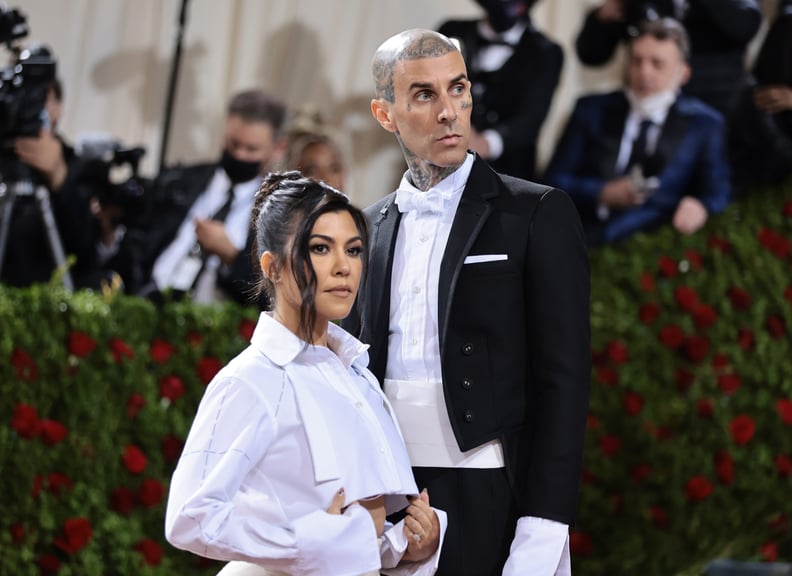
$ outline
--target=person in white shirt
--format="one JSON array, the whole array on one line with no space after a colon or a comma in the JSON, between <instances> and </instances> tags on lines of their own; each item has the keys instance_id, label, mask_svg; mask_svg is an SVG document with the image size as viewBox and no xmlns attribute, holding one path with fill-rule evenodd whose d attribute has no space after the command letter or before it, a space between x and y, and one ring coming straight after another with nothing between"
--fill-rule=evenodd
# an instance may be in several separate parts
<instances>
[{"instance_id":1,"label":"person in white shirt","mask_svg":"<svg viewBox=\"0 0 792 576\"><path fill-rule=\"evenodd\" d=\"M563 191L494 172L482 158L468 150L474 102L463 56L449 38L432 30L403 31L382 44L372 59L376 93L370 108L379 125L397 137L408 167L397 192L391 193L365 210L371 226L371 248L366 287L344 325L370 345L370 369L381 380L399 419L418 485L428 488L434 503L449 515L438 573L447 576L538 575L571 574L567 531L576 513L591 369L589 331L589 269L582 226L574 204Z\"/></svg>"},{"instance_id":2,"label":"person in white shirt","mask_svg":"<svg viewBox=\"0 0 792 576\"><path fill-rule=\"evenodd\" d=\"M221 571L222 575L356 575L373 573L434 575L446 520L443 512L430 507L427 492L418 493L398 423L376 379L367 368L367 347L334 323L350 313L366 263L367 236L365 218L341 192L295 171L267 175L256 197L253 216L261 273L259 290L266 290L273 304L272 312L262 312L249 347L228 363L210 383L200 405L172 480L166 512L166 539L175 546L209 558L232 561ZM386 522L386 514L406 509L406 516L396 526Z\"/></svg>"}]
</instances>

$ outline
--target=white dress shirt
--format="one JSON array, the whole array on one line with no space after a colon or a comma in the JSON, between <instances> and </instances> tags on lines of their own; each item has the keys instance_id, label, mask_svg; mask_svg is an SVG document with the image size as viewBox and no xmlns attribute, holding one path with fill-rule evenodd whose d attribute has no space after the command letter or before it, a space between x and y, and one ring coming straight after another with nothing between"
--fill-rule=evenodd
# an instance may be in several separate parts
<instances>
[{"instance_id":1,"label":"white dress shirt","mask_svg":"<svg viewBox=\"0 0 792 576\"><path fill-rule=\"evenodd\" d=\"M224 170L218 167L204 192L192 204L174 239L157 258L153 266L152 277L159 290L163 290L172 286L173 275L182 260L187 257L196 242L195 218L207 219L217 212L225 203L231 182ZM233 200L224 222L227 236L237 250L243 250L246 244L249 228L249 222L256 192L262 179L258 176L252 180L234 185ZM207 257L204 269L197 281L193 302L211 302L218 299L215 288L217 273L222 261L217 255Z\"/></svg>"},{"instance_id":2,"label":"white dress shirt","mask_svg":"<svg viewBox=\"0 0 792 576\"><path fill-rule=\"evenodd\" d=\"M342 516L325 512L339 487L345 488L345 502L385 494L388 514L406 507L406 495L418 494L398 426L375 378L367 369L368 348L335 324L329 324L328 347L308 346L268 314L262 312L249 347L224 367L207 387L172 479L166 515L166 536L174 546L211 558L249 563L261 568L261 573L347 575L364 573L398 563L407 546L401 523L387 530L380 542L369 513L359 505L349 506ZM434 574L440 549L431 559L392 572L396 574ZM445 515L437 510L444 534Z\"/></svg>"},{"instance_id":3,"label":"white dress shirt","mask_svg":"<svg viewBox=\"0 0 792 576\"><path fill-rule=\"evenodd\" d=\"M438 318L438 291L440 268L455 214L474 161L474 156L469 153L464 163L452 174L435 186L445 198L444 210L440 212L407 212L402 215L397 236L393 262L390 307L388 355L386 364L385 391L396 411L404 432L411 458L425 458L429 453L416 443L439 430L446 435L447 454L430 453L434 457L442 460L434 466L445 467L450 459L455 467L491 467L492 459L503 458L500 440L494 440L464 453L459 451L450 428L448 413L443 400ZM567 525L542 518L524 517L519 520L508 560L503 572L504 576L571 576ZM427 418L415 417L431 400L432 390L439 403L435 420L442 419L441 426ZM405 173L398 188L415 191ZM429 394L422 394L422 386L431 389ZM430 466L430 461L420 461L417 465ZM409 406L409 401L416 398L420 400ZM482 460L488 464L483 466L476 465Z\"/></svg>"}]
</instances>

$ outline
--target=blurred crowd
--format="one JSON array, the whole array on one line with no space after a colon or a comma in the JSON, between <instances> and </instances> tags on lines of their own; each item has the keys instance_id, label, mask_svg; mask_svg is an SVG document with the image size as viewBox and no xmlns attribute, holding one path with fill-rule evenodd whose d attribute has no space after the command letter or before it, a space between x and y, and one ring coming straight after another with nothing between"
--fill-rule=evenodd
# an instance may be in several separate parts
<instances>
[{"instance_id":1,"label":"blurred crowd","mask_svg":"<svg viewBox=\"0 0 792 576\"><path fill-rule=\"evenodd\" d=\"M786 180L792 165L792 0L780 0L771 13L763 13L758 0L603 0L581 15L572 55L533 22L531 14L537 0L478 0L480 18L441 21L434 27L457 43L467 63L474 101L470 147L500 172L562 188L576 202L591 246L623 241L636 233L670 225L683 234L695 233L739 195ZM164 298L188 298L201 303L232 301L266 308L267 303L254 296L255 268L251 258L250 212L263 176L269 171L295 169L344 191L347 160L336 128L315 107L293 109L272 95L276 88L242 90L229 98L216 158L199 164L166 166L150 179L136 174L142 150L117 145L72 145L58 128L68 100L65 87L54 77L40 96L41 110L33 129L11 129L11 120L0 118L0 283L12 286L62 280L69 288L114 289L162 302ZM611 61L619 50L625 52L623 85L615 92L579 94L544 168L537 163L539 137L559 85L565 60L575 58L585 67L600 67ZM756 57L749 61L748 49L765 22L769 24Z\"/></svg>"}]
</instances>

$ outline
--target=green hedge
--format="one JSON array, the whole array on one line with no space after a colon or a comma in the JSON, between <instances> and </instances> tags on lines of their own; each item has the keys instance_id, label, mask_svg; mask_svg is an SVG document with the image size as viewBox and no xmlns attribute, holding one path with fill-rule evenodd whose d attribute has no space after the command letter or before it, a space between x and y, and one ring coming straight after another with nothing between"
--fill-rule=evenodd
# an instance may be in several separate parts
<instances>
[{"instance_id":1,"label":"green hedge","mask_svg":"<svg viewBox=\"0 0 792 576\"><path fill-rule=\"evenodd\" d=\"M592 252L592 390L579 518L571 537L575 573L580 576L641 573L645 575L700 574L704 563L719 556L748 560L792 560L791 504L792 472L792 251L792 192L788 187L763 191L737 203L693 237L681 237L669 229ZM0 481L4 504L0 522L0 574L123 575L215 574L219 565L171 548L163 538L164 507L169 478L207 380L246 344L257 316L255 310L232 306L210 308L171 303L157 309L146 301L118 294L68 293L53 285L18 291L0 287Z\"/></svg>"}]
</instances>

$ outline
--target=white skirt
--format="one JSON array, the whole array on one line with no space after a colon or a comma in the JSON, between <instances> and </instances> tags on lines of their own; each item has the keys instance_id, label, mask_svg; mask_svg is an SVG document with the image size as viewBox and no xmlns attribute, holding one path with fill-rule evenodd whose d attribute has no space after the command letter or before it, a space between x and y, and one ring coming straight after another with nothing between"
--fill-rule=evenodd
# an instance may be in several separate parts
<instances>
[{"instance_id":1,"label":"white skirt","mask_svg":"<svg viewBox=\"0 0 792 576\"><path fill-rule=\"evenodd\" d=\"M216 576L290 576L286 573L270 571L254 564L238 561L234 561L228 563ZM360 576L379 576L379 571L372 571Z\"/></svg>"}]
</instances>

